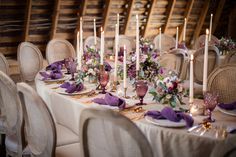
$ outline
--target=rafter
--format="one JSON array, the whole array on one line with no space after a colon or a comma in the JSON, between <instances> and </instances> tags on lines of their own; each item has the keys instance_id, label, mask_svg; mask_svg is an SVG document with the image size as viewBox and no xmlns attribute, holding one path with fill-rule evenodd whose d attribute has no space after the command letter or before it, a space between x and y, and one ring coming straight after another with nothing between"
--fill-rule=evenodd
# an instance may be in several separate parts
<instances>
[{"instance_id":1,"label":"rafter","mask_svg":"<svg viewBox=\"0 0 236 157\"><path fill-rule=\"evenodd\" d=\"M28 41L29 32L30 20L31 12L32 4L32 0L27 0L26 6L27 4L26 8L25 21L24 26L23 41Z\"/></svg>"},{"instance_id":2,"label":"rafter","mask_svg":"<svg viewBox=\"0 0 236 157\"><path fill-rule=\"evenodd\" d=\"M88 0L82 0L81 5L78 12L77 13L78 18L77 22L77 26L75 32L77 32L78 29L79 31L80 23L80 17L83 17L85 14L85 12ZM74 33L76 34L78 33Z\"/></svg>"},{"instance_id":3,"label":"rafter","mask_svg":"<svg viewBox=\"0 0 236 157\"><path fill-rule=\"evenodd\" d=\"M169 2L166 13L167 14L166 23L164 26L163 33L164 31L164 35L167 31L167 29L170 22L170 20L172 16L173 11L175 6L176 0L173 0L169 1Z\"/></svg>"},{"instance_id":4,"label":"rafter","mask_svg":"<svg viewBox=\"0 0 236 157\"><path fill-rule=\"evenodd\" d=\"M218 4L217 11L216 9L216 14L214 16L212 29L212 33L213 35L217 27L220 17L224 7L224 5L226 1L227 0L220 0Z\"/></svg>"},{"instance_id":5,"label":"rafter","mask_svg":"<svg viewBox=\"0 0 236 157\"><path fill-rule=\"evenodd\" d=\"M128 14L125 19L124 28L123 34L124 33L126 35L127 35L128 29L129 24L128 26L128 24L132 16L132 8L133 10L135 0L129 0L128 4L127 13Z\"/></svg>"},{"instance_id":6,"label":"rafter","mask_svg":"<svg viewBox=\"0 0 236 157\"><path fill-rule=\"evenodd\" d=\"M60 0L56 0L55 2L54 9L54 13L52 19L52 26L50 38L53 39L55 37L58 21L59 15L60 3L61 1Z\"/></svg>"},{"instance_id":7,"label":"rafter","mask_svg":"<svg viewBox=\"0 0 236 157\"><path fill-rule=\"evenodd\" d=\"M106 28L108 23L109 14L111 7L111 0L105 0L105 8L103 14L103 19L102 26L104 30L104 32L106 32Z\"/></svg>"},{"instance_id":8,"label":"rafter","mask_svg":"<svg viewBox=\"0 0 236 157\"><path fill-rule=\"evenodd\" d=\"M188 0L185 12L184 17L185 18L187 19L187 22L190 16L193 5L195 0ZM184 29L183 24L180 28L179 42L180 41L182 41Z\"/></svg>"},{"instance_id":9,"label":"rafter","mask_svg":"<svg viewBox=\"0 0 236 157\"><path fill-rule=\"evenodd\" d=\"M210 1L205 1L204 5L203 3L203 8L202 10L196 26L193 36L192 40L195 41L197 39L201 32L202 28L203 25L207 14L210 3Z\"/></svg>"},{"instance_id":10,"label":"rafter","mask_svg":"<svg viewBox=\"0 0 236 157\"><path fill-rule=\"evenodd\" d=\"M151 16L154 10L155 6L157 0L151 0L150 3L150 9L148 9L147 22L144 28L143 35L145 38L147 36L148 28L150 24L151 18Z\"/></svg>"}]
</instances>

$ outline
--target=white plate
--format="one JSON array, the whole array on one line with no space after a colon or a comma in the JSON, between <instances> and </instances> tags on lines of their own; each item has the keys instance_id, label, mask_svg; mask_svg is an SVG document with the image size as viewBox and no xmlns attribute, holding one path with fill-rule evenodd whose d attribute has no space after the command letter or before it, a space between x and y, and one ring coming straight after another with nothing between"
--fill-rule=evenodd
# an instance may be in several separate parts
<instances>
[{"instance_id":1,"label":"white plate","mask_svg":"<svg viewBox=\"0 0 236 157\"><path fill-rule=\"evenodd\" d=\"M236 109L232 110L226 110L219 107L218 106L218 110L223 113L228 115L235 116L236 116Z\"/></svg>"},{"instance_id":2,"label":"white plate","mask_svg":"<svg viewBox=\"0 0 236 157\"><path fill-rule=\"evenodd\" d=\"M67 95L76 95L89 93L92 89L87 87L83 87L85 88L81 91L79 92L68 93L66 92L66 88L59 88L55 89L56 92L60 94Z\"/></svg>"},{"instance_id":3,"label":"white plate","mask_svg":"<svg viewBox=\"0 0 236 157\"><path fill-rule=\"evenodd\" d=\"M186 126L186 122L182 119L182 120L179 121L181 122L174 122L164 119L155 119L149 116L145 116L146 121L147 121L156 125L164 127L175 127L173 128L180 127L184 127Z\"/></svg>"}]
</instances>

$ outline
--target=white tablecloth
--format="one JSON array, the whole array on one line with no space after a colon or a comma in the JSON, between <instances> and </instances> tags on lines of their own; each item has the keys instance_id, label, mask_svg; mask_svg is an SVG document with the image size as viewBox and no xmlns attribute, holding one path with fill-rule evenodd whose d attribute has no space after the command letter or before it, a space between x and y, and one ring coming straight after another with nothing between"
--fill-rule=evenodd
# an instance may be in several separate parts
<instances>
[{"instance_id":1,"label":"white tablecloth","mask_svg":"<svg viewBox=\"0 0 236 157\"><path fill-rule=\"evenodd\" d=\"M210 154L217 144L222 144L233 136L235 137L235 135L228 136L226 140L222 140L207 136L201 136L187 133L187 128L166 128L155 125L148 122L144 119L140 119L142 120L135 121L136 125L140 128L145 135L149 141L151 145L153 150L154 156L159 157L190 157L209 156ZM59 85L57 84L46 85L43 81L39 80L38 75L35 80L37 91L46 103L51 111L54 118L56 122L65 126L69 128L78 134L79 130L79 123L80 113L84 108L88 107L99 106L94 103L87 103L90 98L85 98L77 99L70 96L58 94L51 88ZM222 113L216 110L214 111L213 116L216 120L215 125L220 125L224 124L226 126L230 125L231 126L236 125L236 117L229 116ZM164 106L154 103L149 99L144 100L149 104L143 107L146 109L160 109ZM195 123L200 122L201 117L195 117ZM99 95L96 97L100 97L103 95Z\"/></svg>"}]
</instances>

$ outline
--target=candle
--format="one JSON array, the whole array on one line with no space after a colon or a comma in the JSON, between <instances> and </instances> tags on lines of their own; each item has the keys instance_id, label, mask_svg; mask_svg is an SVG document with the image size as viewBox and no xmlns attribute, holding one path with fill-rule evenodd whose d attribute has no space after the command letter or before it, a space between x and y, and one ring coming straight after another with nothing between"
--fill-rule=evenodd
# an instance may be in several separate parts
<instances>
[{"instance_id":1,"label":"candle","mask_svg":"<svg viewBox=\"0 0 236 157\"><path fill-rule=\"evenodd\" d=\"M96 19L94 19L94 42L95 48L97 44L96 31Z\"/></svg>"},{"instance_id":2,"label":"candle","mask_svg":"<svg viewBox=\"0 0 236 157\"><path fill-rule=\"evenodd\" d=\"M116 23L115 28L115 60L114 75L114 82L117 82L117 71L118 57L118 26Z\"/></svg>"},{"instance_id":3,"label":"candle","mask_svg":"<svg viewBox=\"0 0 236 157\"><path fill-rule=\"evenodd\" d=\"M175 47L177 50L178 46L178 26L176 29L176 43Z\"/></svg>"},{"instance_id":4,"label":"candle","mask_svg":"<svg viewBox=\"0 0 236 157\"><path fill-rule=\"evenodd\" d=\"M186 31L187 21L185 17L184 22L184 26L183 39L184 43L186 39Z\"/></svg>"},{"instance_id":5,"label":"candle","mask_svg":"<svg viewBox=\"0 0 236 157\"><path fill-rule=\"evenodd\" d=\"M204 57L204 62L203 77L203 93L207 91L207 79L208 65L208 39L209 31L210 30L206 29L206 35L205 42Z\"/></svg>"},{"instance_id":6,"label":"candle","mask_svg":"<svg viewBox=\"0 0 236 157\"><path fill-rule=\"evenodd\" d=\"M80 47L79 40L79 36L80 34L78 30L77 34L77 38L76 42L77 40L76 45L77 59L78 69L81 70L81 59L80 53L80 49L79 45Z\"/></svg>"},{"instance_id":7,"label":"candle","mask_svg":"<svg viewBox=\"0 0 236 157\"><path fill-rule=\"evenodd\" d=\"M159 49L161 53L161 26L159 29L159 37L160 35L159 40Z\"/></svg>"},{"instance_id":8,"label":"candle","mask_svg":"<svg viewBox=\"0 0 236 157\"><path fill-rule=\"evenodd\" d=\"M126 83L127 76L126 63L126 47L124 44L124 52L123 65L123 83L124 89L127 88L127 81Z\"/></svg>"},{"instance_id":9,"label":"candle","mask_svg":"<svg viewBox=\"0 0 236 157\"><path fill-rule=\"evenodd\" d=\"M82 20L83 22L82 17L80 17L80 55L81 59L80 57L81 62L82 62L83 56L83 34L82 25L83 24ZM82 63L81 63L81 64L82 64Z\"/></svg>"},{"instance_id":10,"label":"candle","mask_svg":"<svg viewBox=\"0 0 236 157\"><path fill-rule=\"evenodd\" d=\"M211 14L210 21L209 35L209 41L211 41L212 28L212 24L213 14Z\"/></svg>"},{"instance_id":11,"label":"candle","mask_svg":"<svg viewBox=\"0 0 236 157\"><path fill-rule=\"evenodd\" d=\"M117 23L118 27L117 25L118 29L118 33L117 33L119 36L119 14L117 14Z\"/></svg>"},{"instance_id":12,"label":"candle","mask_svg":"<svg viewBox=\"0 0 236 157\"><path fill-rule=\"evenodd\" d=\"M138 15L136 15L136 71L139 71L139 24Z\"/></svg>"},{"instance_id":13,"label":"candle","mask_svg":"<svg viewBox=\"0 0 236 157\"><path fill-rule=\"evenodd\" d=\"M193 67L193 61L194 57L192 53L190 56L190 81L189 96L189 103L192 104L193 103L194 95L194 82Z\"/></svg>"},{"instance_id":14,"label":"candle","mask_svg":"<svg viewBox=\"0 0 236 157\"><path fill-rule=\"evenodd\" d=\"M100 55L100 64L103 65L104 51L104 32L101 26L101 45L100 52L101 50Z\"/></svg>"}]
</instances>

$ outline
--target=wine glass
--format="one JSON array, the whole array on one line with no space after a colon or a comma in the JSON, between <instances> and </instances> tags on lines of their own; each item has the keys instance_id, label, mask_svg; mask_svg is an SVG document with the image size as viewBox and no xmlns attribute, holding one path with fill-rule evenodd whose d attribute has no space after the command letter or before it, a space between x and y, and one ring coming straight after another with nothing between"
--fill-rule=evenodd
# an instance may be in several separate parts
<instances>
[{"instance_id":1,"label":"wine glass","mask_svg":"<svg viewBox=\"0 0 236 157\"><path fill-rule=\"evenodd\" d=\"M68 62L71 64L69 64L69 68L72 78L71 77L70 81L75 81L74 74L75 74L77 65L75 61Z\"/></svg>"},{"instance_id":2,"label":"wine glass","mask_svg":"<svg viewBox=\"0 0 236 157\"><path fill-rule=\"evenodd\" d=\"M70 58L66 58L64 59L65 65L66 70L67 68L67 72L64 74L71 74L70 71L70 63L74 61L73 58L69 57Z\"/></svg>"},{"instance_id":3,"label":"wine glass","mask_svg":"<svg viewBox=\"0 0 236 157\"><path fill-rule=\"evenodd\" d=\"M148 89L148 85L147 81L143 80L140 80L136 82L136 93L140 100L140 103L135 104L138 105L145 105L147 104L143 103L143 99L146 94Z\"/></svg>"},{"instance_id":4,"label":"wine glass","mask_svg":"<svg viewBox=\"0 0 236 157\"><path fill-rule=\"evenodd\" d=\"M215 108L218 103L219 94L215 92L205 92L204 95L204 104L209 114L209 116L202 121L207 122L213 122L216 120L212 118L212 112Z\"/></svg>"},{"instance_id":5,"label":"wine glass","mask_svg":"<svg viewBox=\"0 0 236 157\"><path fill-rule=\"evenodd\" d=\"M101 72L100 70L99 77L99 82L101 86L102 89L101 94L106 94L105 88L109 81L109 72L104 70L102 70Z\"/></svg>"}]
</instances>

